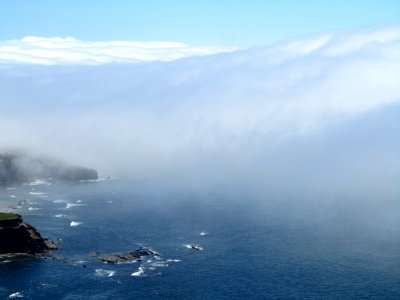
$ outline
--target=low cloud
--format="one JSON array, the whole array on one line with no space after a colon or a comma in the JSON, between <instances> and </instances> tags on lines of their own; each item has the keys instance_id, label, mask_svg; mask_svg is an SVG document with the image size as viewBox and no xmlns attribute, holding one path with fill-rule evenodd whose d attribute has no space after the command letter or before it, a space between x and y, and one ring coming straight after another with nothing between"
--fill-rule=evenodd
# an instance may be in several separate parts
<instances>
[{"instance_id":1,"label":"low cloud","mask_svg":"<svg viewBox=\"0 0 400 300\"><path fill-rule=\"evenodd\" d=\"M0 63L23 63L49 65L66 65L71 64L92 65L110 63L133 63L153 61L170 61L186 57L210 55L216 53L232 51L234 47L196 47L174 42L145 42L123 41L81 41L71 37L64 38L58 37L50 38L29 36L19 40L15 40L0 42Z\"/></svg>"}]
</instances>

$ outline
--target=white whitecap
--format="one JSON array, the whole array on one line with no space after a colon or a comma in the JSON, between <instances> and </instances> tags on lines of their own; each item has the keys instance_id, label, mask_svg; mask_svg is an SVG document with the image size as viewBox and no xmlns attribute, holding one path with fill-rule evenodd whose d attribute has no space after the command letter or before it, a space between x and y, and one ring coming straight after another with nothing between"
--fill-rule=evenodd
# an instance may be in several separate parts
<instances>
[{"instance_id":1,"label":"white whitecap","mask_svg":"<svg viewBox=\"0 0 400 300\"><path fill-rule=\"evenodd\" d=\"M156 261L158 262L153 262L150 264L153 268L162 267L168 267L168 263L163 261Z\"/></svg>"},{"instance_id":2,"label":"white whitecap","mask_svg":"<svg viewBox=\"0 0 400 300\"><path fill-rule=\"evenodd\" d=\"M181 260L177 259L167 259L167 262L181 262Z\"/></svg>"},{"instance_id":3,"label":"white whitecap","mask_svg":"<svg viewBox=\"0 0 400 300\"><path fill-rule=\"evenodd\" d=\"M12 260L2 260L1 262L0 260L0 264L4 264L12 262Z\"/></svg>"},{"instance_id":4,"label":"white whitecap","mask_svg":"<svg viewBox=\"0 0 400 300\"><path fill-rule=\"evenodd\" d=\"M37 196L42 196L47 194L43 192L42 192L29 192L30 195Z\"/></svg>"},{"instance_id":5,"label":"white whitecap","mask_svg":"<svg viewBox=\"0 0 400 300\"><path fill-rule=\"evenodd\" d=\"M82 224L82 222L79 222L71 221L70 226L73 227L78 226Z\"/></svg>"},{"instance_id":6,"label":"white whitecap","mask_svg":"<svg viewBox=\"0 0 400 300\"><path fill-rule=\"evenodd\" d=\"M81 260L79 260L74 263L78 264L83 264L87 261Z\"/></svg>"},{"instance_id":7,"label":"white whitecap","mask_svg":"<svg viewBox=\"0 0 400 300\"><path fill-rule=\"evenodd\" d=\"M28 210L30 211L34 211L41 210L41 208L35 207L29 207Z\"/></svg>"},{"instance_id":8,"label":"white whitecap","mask_svg":"<svg viewBox=\"0 0 400 300\"><path fill-rule=\"evenodd\" d=\"M131 274L131 276L139 277L143 275L144 273L144 269L143 267L139 267L138 269L139 270Z\"/></svg>"},{"instance_id":9,"label":"white whitecap","mask_svg":"<svg viewBox=\"0 0 400 300\"><path fill-rule=\"evenodd\" d=\"M68 215L62 214L57 214L53 217L60 218L65 217Z\"/></svg>"},{"instance_id":10,"label":"white whitecap","mask_svg":"<svg viewBox=\"0 0 400 300\"><path fill-rule=\"evenodd\" d=\"M24 297L24 295L20 292L15 292L17 293L13 293L8 296L9 299L20 298Z\"/></svg>"},{"instance_id":11,"label":"white whitecap","mask_svg":"<svg viewBox=\"0 0 400 300\"><path fill-rule=\"evenodd\" d=\"M67 203L65 208L68 209L69 209L73 207L83 206L87 204L75 203Z\"/></svg>"},{"instance_id":12,"label":"white whitecap","mask_svg":"<svg viewBox=\"0 0 400 300\"><path fill-rule=\"evenodd\" d=\"M29 183L30 186L45 185L51 185L51 183L44 179L38 179Z\"/></svg>"},{"instance_id":13,"label":"white whitecap","mask_svg":"<svg viewBox=\"0 0 400 300\"><path fill-rule=\"evenodd\" d=\"M110 277L114 276L116 272L112 270L98 269L95 270L95 275L97 276L106 277Z\"/></svg>"},{"instance_id":14,"label":"white whitecap","mask_svg":"<svg viewBox=\"0 0 400 300\"><path fill-rule=\"evenodd\" d=\"M202 232L200 232L200 236L205 236L209 235L209 233L204 231Z\"/></svg>"}]
</instances>

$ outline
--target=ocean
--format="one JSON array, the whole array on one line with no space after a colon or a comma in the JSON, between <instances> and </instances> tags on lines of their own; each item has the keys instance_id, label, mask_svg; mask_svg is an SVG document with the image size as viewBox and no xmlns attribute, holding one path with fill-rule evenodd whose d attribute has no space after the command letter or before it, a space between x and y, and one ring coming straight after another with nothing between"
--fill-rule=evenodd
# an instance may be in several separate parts
<instances>
[{"instance_id":1,"label":"ocean","mask_svg":"<svg viewBox=\"0 0 400 300\"><path fill-rule=\"evenodd\" d=\"M400 299L400 203L392 199L342 199L299 196L282 197L265 195L247 196L221 191L196 192L172 190L158 191L156 186L146 186L131 180L114 179L95 182L72 184L46 184L42 182L0 190L0 201L16 206L15 211L47 237L61 239L60 249L52 253L58 259L42 258L0 262L0 299L260 299ZM106 264L93 258L89 253L96 251L106 254L124 253L143 246L160 254L156 257L144 257L141 262L114 264Z\"/></svg>"}]
</instances>

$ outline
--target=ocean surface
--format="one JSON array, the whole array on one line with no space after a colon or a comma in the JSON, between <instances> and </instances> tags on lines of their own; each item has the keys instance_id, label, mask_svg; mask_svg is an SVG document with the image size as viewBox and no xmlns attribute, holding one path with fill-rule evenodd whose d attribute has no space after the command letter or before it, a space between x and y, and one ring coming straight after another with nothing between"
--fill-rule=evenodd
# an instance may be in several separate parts
<instances>
[{"instance_id":1,"label":"ocean surface","mask_svg":"<svg viewBox=\"0 0 400 300\"><path fill-rule=\"evenodd\" d=\"M262 299L400 299L400 202L388 199L331 199L299 197L273 197L268 194L248 197L222 192L154 192L155 188L140 186L134 182L114 179L96 182L67 185L57 184L47 185L42 182L0 190L0 201L11 204L22 217L47 237L61 239L60 250L54 252L57 260L43 258L0 262L0 299ZM147 247L159 253L159 257L146 257L140 262L111 265L103 263L90 256L92 250L107 254L126 252L141 246ZM196 245L200 250L193 249L188 245Z\"/></svg>"}]
</instances>

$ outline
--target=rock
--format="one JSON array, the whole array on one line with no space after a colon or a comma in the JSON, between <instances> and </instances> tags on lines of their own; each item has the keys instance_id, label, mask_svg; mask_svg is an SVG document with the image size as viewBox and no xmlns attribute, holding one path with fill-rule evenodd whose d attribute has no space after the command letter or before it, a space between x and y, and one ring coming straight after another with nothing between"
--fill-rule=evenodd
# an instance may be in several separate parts
<instances>
[{"instance_id":1,"label":"rock","mask_svg":"<svg viewBox=\"0 0 400 300\"><path fill-rule=\"evenodd\" d=\"M35 228L23 221L20 215L16 214L10 214L0 213L0 257L8 257L25 256L45 254L47 251L56 249L58 245L53 241L46 241Z\"/></svg>"},{"instance_id":2,"label":"rock","mask_svg":"<svg viewBox=\"0 0 400 300\"><path fill-rule=\"evenodd\" d=\"M54 160L42 158L34 158L25 154L17 153L0 153L0 185L29 182L39 179L50 178L54 180L65 181L70 181L93 180L98 179L97 171L92 169L75 166L67 165Z\"/></svg>"},{"instance_id":3,"label":"rock","mask_svg":"<svg viewBox=\"0 0 400 300\"><path fill-rule=\"evenodd\" d=\"M126 253L122 253L113 255L103 255L98 252L93 252L92 251L91 256L97 258L97 259L106 263L114 264L119 263L133 261L137 261L141 260L142 257L147 256L159 256L159 254L149 249L144 247L140 247L139 249L131 251Z\"/></svg>"},{"instance_id":4,"label":"rock","mask_svg":"<svg viewBox=\"0 0 400 300\"><path fill-rule=\"evenodd\" d=\"M48 250L57 250L59 247L60 240L49 240L45 238L45 242L47 246Z\"/></svg>"},{"instance_id":5,"label":"rock","mask_svg":"<svg viewBox=\"0 0 400 300\"><path fill-rule=\"evenodd\" d=\"M187 245L182 245L189 249L199 251L204 249L199 245L189 244L185 244Z\"/></svg>"},{"instance_id":6,"label":"rock","mask_svg":"<svg viewBox=\"0 0 400 300\"><path fill-rule=\"evenodd\" d=\"M191 249L196 250L201 250L202 248L200 246L196 245L190 245Z\"/></svg>"}]
</instances>

